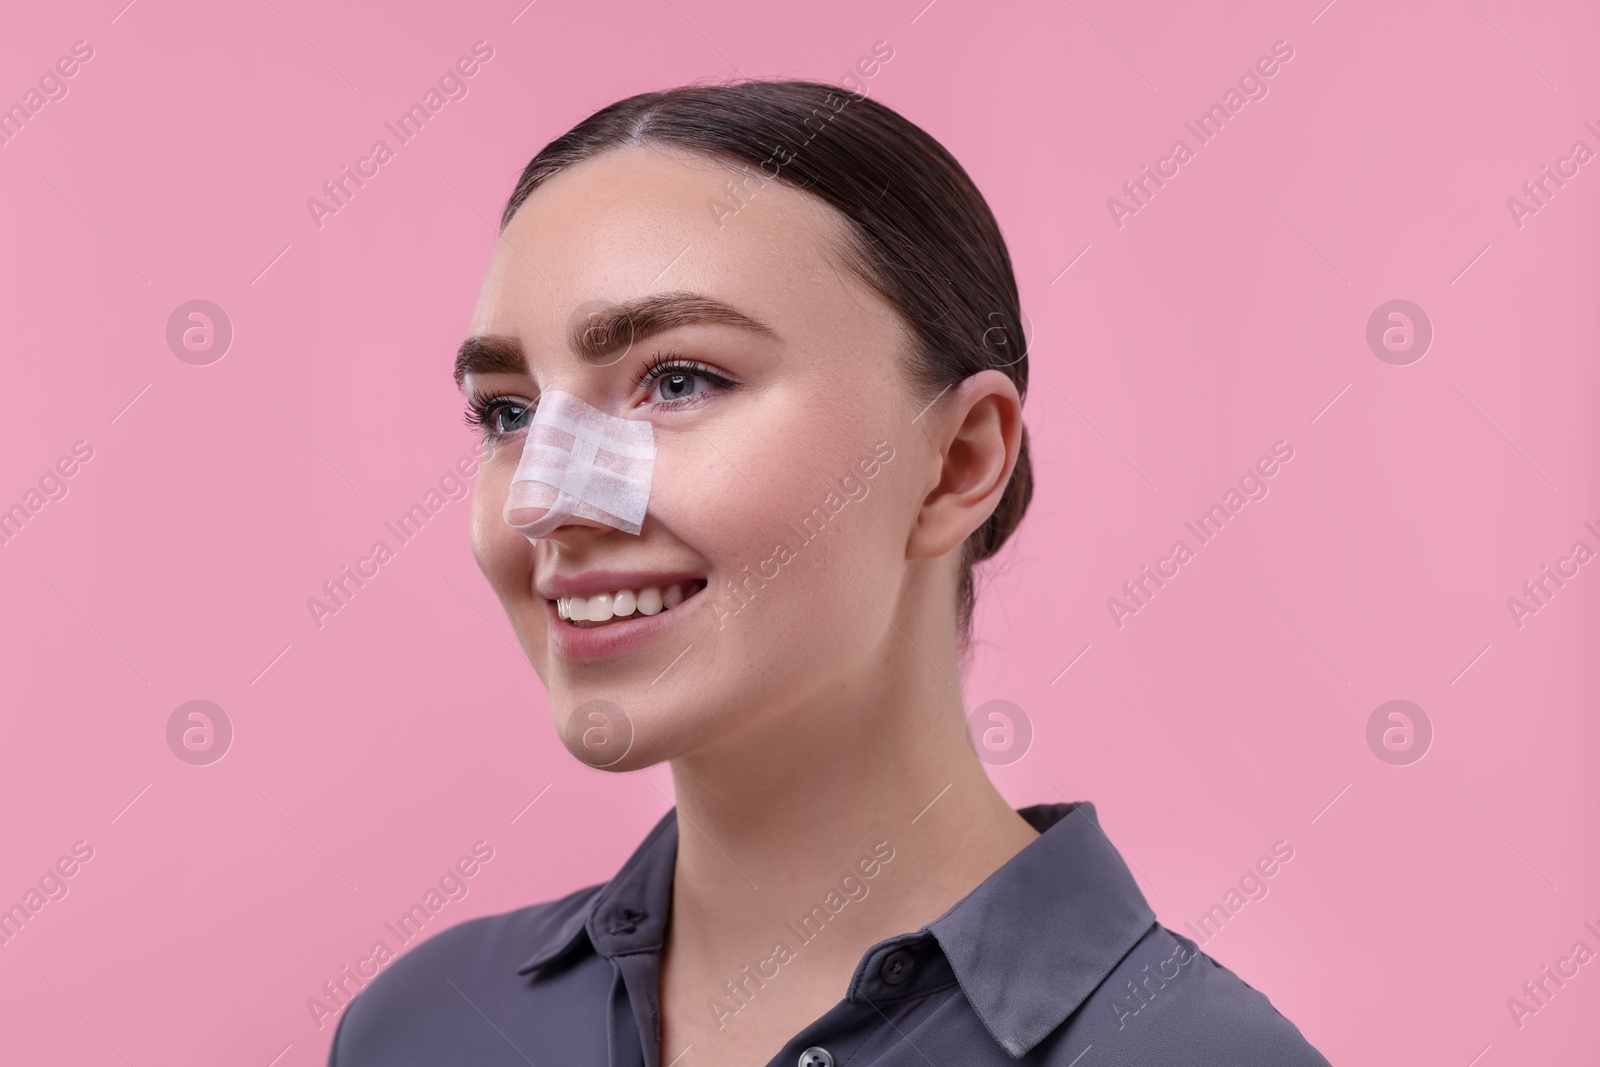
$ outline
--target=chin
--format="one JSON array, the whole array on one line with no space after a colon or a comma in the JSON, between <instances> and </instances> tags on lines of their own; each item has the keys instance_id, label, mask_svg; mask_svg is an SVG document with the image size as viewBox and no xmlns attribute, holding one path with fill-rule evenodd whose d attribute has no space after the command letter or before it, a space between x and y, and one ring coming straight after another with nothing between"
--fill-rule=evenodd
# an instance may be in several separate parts
<instances>
[{"instance_id":1,"label":"chin","mask_svg":"<svg viewBox=\"0 0 1600 1067\"><path fill-rule=\"evenodd\" d=\"M699 701L673 708L675 694L670 690L621 693L606 686L600 690L608 695L590 695L596 691L588 686L552 699L553 716L561 742L574 759L594 769L620 773L643 769L685 754L696 746L696 740L709 729L704 705Z\"/></svg>"}]
</instances>

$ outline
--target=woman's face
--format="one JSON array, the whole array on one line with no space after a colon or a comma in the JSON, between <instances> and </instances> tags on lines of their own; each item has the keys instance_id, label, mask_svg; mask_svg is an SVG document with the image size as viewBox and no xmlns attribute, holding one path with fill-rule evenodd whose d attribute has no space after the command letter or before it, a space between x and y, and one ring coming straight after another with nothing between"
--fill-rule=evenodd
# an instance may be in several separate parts
<instances>
[{"instance_id":1,"label":"woman's face","mask_svg":"<svg viewBox=\"0 0 1600 1067\"><path fill-rule=\"evenodd\" d=\"M937 453L914 422L923 406L903 375L906 332L891 307L840 265L847 224L822 202L793 188L748 179L734 199L740 173L703 157L630 146L558 173L521 205L498 243L473 316L464 389L483 414L491 442L473 492L473 552L550 693L556 725L569 751L592 765L624 771L701 750L804 705L816 706L882 662L907 566L907 543L923 497L937 484ZM639 535L576 518L533 543L505 521L503 511L533 405L544 390L562 390L611 415L652 423L656 451L648 507ZM562 617L561 594L583 595L582 614L605 614L595 596L625 592L639 605L625 618L579 624ZM574 340L605 321L592 315L631 306L635 311L609 334L617 348L583 355ZM647 616L654 589L682 602Z\"/></svg>"}]
</instances>

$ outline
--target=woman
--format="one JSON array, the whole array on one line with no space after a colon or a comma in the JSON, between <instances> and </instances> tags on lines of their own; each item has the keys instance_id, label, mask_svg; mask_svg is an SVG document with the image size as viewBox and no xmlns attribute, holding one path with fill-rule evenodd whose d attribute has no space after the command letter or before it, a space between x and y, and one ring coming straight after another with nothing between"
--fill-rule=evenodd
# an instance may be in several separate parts
<instances>
[{"instance_id":1,"label":"woman","mask_svg":"<svg viewBox=\"0 0 1600 1067\"><path fill-rule=\"evenodd\" d=\"M341 1018L330 1062L339 1066L438 1064L638 1065L1079 1063L1325 1064L1268 1001L1157 922L1088 803L1012 809L991 785L967 735L959 680L973 604L972 566L996 553L1023 516L1033 488L1020 406L1028 381L1016 284L999 226L961 166L924 132L884 106L812 82L784 81L687 88L632 97L594 114L531 160L511 197L456 375L489 448L473 494L473 552L546 686L563 741L578 759L621 772L670 761L677 802L612 880L559 900L455 926L390 966Z\"/></svg>"}]
</instances>

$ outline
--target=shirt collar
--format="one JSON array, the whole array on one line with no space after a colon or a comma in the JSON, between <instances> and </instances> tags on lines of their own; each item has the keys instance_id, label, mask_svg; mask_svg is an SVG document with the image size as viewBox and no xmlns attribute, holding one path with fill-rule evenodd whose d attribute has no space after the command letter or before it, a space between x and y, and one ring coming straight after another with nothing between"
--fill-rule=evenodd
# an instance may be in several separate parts
<instances>
[{"instance_id":1,"label":"shirt collar","mask_svg":"<svg viewBox=\"0 0 1600 1067\"><path fill-rule=\"evenodd\" d=\"M963 992L992 1036L1014 1059L1023 1056L1074 1012L1155 922L1155 917L1119 853L1102 831L1091 802L1034 805L1018 813L1042 834L928 927L949 960Z\"/></svg>"},{"instance_id":2,"label":"shirt collar","mask_svg":"<svg viewBox=\"0 0 1600 1067\"><path fill-rule=\"evenodd\" d=\"M540 910L529 936L535 951L516 971L523 976L569 955L586 939L598 953L608 957L624 952L660 950L664 942L678 838L675 806L667 811L609 882L580 890Z\"/></svg>"},{"instance_id":3,"label":"shirt collar","mask_svg":"<svg viewBox=\"0 0 1600 1067\"><path fill-rule=\"evenodd\" d=\"M1091 802L1034 805L1017 812L1041 834L954 906L919 932L933 936L948 960L964 995L994 1039L1013 1059L1022 1057L1077 1009L1156 920L1119 853L1101 829ZM516 972L524 975L563 958L587 940L604 957L663 948L677 845L676 808L668 811L609 883L579 891L542 909L530 934L534 952Z\"/></svg>"}]
</instances>

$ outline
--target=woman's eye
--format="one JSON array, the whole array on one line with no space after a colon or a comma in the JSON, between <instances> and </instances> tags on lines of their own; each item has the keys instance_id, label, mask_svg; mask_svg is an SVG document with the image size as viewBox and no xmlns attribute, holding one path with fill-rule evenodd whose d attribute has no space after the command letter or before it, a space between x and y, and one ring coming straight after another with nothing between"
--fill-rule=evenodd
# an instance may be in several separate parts
<instances>
[{"instance_id":1,"label":"woman's eye","mask_svg":"<svg viewBox=\"0 0 1600 1067\"><path fill-rule=\"evenodd\" d=\"M711 388L726 389L734 387L736 383L727 377L693 361L675 360L669 355L652 361L640 375L638 384L646 387L645 400L657 409L698 407L704 400Z\"/></svg>"},{"instance_id":2,"label":"woman's eye","mask_svg":"<svg viewBox=\"0 0 1600 1067\"><path fill-rule=\"evenodd\" d=\"M662 402L671 402L683 399L696 394L699 390L693 388L696 382L705 383L706 379L696 374L678 372L664 374L660 377L651 392L652 398Z\"/></svg>"},{"instance_id":3,"label":"woman's eye","mask_svg":"<svg viewBox=\"0 0 1600 1067\"><path fill-rule=\"evenodd\" d=\"M501 402L491 407L488 413L489 426L494 433L503 435L517 432L525 428L531 419L532 409L524 405L511 402Z\"/></svg>"},{"instance_id":4,"label":"woman's eye","mask_svg":"<svg viewBox=\"0 0 1600 1067\"><path fill-rule=\"evenodd\" d=\"M469 399L465 418L468 424L479 429L487 440L496 440L525 429L531 420L533 408L521 402L502 397L483 400Z\"/></svg>"}]
</instances>

